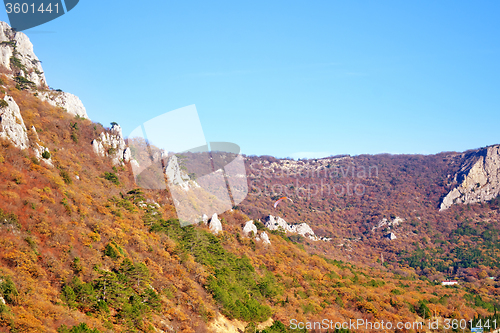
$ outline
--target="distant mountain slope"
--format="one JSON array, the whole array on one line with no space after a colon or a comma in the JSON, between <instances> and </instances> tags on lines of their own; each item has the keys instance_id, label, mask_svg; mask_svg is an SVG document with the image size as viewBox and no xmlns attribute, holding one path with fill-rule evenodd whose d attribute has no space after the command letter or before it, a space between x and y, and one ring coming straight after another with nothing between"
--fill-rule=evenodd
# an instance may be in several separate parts
<instances>
[{"instance_id":1,"label":"distant mountain slope","mask_svg":"<svg viewBox=\"0 0 500 333\"><path fill-rule=\"evenodd\" d=\"M409 252L424 251L430 262L423 266L427 259L421 257L418 267L413 260L410 264L422 275L424 267L432 267L440 273L425 274L429 276L453 276L461 269L466 269L468 273L460 271L465 276L477 277L481 265L487 267L492 275L498 275L500 267L499 238L494 231L499 229L498 199L494 192L498 170L494 163L497 146L461 153L443 153L429 156L415 155L367 155L297 161L291 160L280 160L270 157L247 157L247 169L251 193L239 208L253 219L262 219L269 215L280 215L291 224L308 223L318 235L331 238L329 243L316 242L306 239L300 239L301 243L308 244L318 253L329 255L333 258L358 262L371 263L383 253L387 264L408 264ZM451 181L455 178L461 183L472 177L466 166L471 165L482 171L481 155L487 160L483 179L477 181L483 187L474 190L480 203L474 206L459 204L442 211L438 209L458 184ZM477 236L473 242L463 239L462 228L475 228ZM272 202L283 195L291 198L294 203L286 202L275 209ZM382 221L395 221L397 217L398 223L393 226ZM461 252L468 246L472 249L470 254ZM389 233L394 240L386 241ZM436 255L435 251L442 251L442 255ZM487 236L493 231L493 239ZM458 244L469 244L462 248Z\"/></svg>"}]
</instances>

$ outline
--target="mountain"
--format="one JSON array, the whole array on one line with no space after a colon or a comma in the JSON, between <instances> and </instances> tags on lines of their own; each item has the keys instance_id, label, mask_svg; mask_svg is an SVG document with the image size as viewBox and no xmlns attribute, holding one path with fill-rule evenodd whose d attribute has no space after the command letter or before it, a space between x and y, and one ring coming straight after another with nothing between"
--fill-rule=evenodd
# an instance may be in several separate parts
<instances>
[{"instance_id":1,"label":"mountain","mask_svg":"<svg viewBox=\"0 0 500 333\"><path fill-rule=\"evenodd\" d=\"M395 323L436 320L443 326L447 319L494 320L499 303L499 199L490 193L496 189L494 160L498 145L462 153L451 152L434 155L378 155L342 156L313 160L278 159L267 156L244 156L250 193L242 203L225 213L202 216L198 225L181 226L172 194L179 186L187 198L207 196L200 209L210 210L210 197L199 188L199 169L195 152L172 157L156 152L162 169L138 185L133 173L145 165L129 147L117 123L107 128L91 121L77 96L48 88L41 67L26 36L1 23L0 118L0 332L297 332L297 322L317 332L311 323L327 320L336 323L355 321ZM456 187L462 195L443 211L439 209ZM147 187L148 181L162 178L165 188ZM444 279L457 280L458 284L442 286ZM274 202L282 196L290 197L274 208ZM469 184L478 181L480 186L472 189Z\"/></svg>"}]
</instances>

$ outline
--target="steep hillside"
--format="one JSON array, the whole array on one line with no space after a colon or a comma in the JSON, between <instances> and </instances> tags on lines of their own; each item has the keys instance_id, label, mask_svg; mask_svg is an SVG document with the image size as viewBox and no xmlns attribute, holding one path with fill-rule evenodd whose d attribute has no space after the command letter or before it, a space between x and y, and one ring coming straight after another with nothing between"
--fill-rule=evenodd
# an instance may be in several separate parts
<instances>
[{"instance_id":1,"label":"steep hillside","mask_svg":"<svg viewBox=\"0 0 500 333\"><path fill-rule=\"evenodd\" d=\"M117 123L106 128L89 120L84 107L68 94L48 89L44 81L34 82L28 73L39 75L18 57L19 61L3 62L0 93L0 332L296 332L292 323L328 320L338 323L361 320L380 323L426 321L432 317L443 325L446 319L494 319L499 297L499 283L487 277L498 276L498 201L468 206L456 205L439 213L440 200L454 187L450 180L464 162L464 155L454 153L425 156L356 156L304 161L280 160L269 157L246 157L250 194L240 206L194 225L181 227L169 189L145 189L136 184L133 174L134 161ZM159 174L165 184L195 182L194 176L184 173L171 157ZM19 43L27 43L27 38L3 25L6 40L0 47L4 55L12 48L21 54ZM447 277L460 277L459 285L443 286L438 282ZM290 196L294 202L283 201L274 209L273 202L282 195ZM390 242L383 236L393 232L398 237ZM473 261L465 252L475 245Z\"/></svg>"}]
</instances>

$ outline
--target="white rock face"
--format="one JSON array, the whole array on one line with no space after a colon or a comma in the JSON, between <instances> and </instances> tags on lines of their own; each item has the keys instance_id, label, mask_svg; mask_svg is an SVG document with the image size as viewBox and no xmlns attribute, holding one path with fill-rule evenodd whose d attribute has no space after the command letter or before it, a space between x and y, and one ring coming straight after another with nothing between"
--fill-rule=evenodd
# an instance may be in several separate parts
<instances>
[{"instance_id":1,"label":"white rock face","mask_svg":"<svg viewBox=\"0 0 500 333\"><path fill-rule=\"evenodd\" d=\"M441 204L440 211L447 209L454 204L467 204L483 202L496 198L500 193L500 145L494 145L469 153L465 157L465 161L460 168L459 173L458 171L453 180L459 184L446 195Z\"/></svg>"},{"instance_id":2,"label":"white rock face","mask_svg":"<svg viewBox=\"0 0 500 333\"><path fill-rule=\"evenodd\" d=\"M386 226L390 229L391 227L395 227L405 221L403 218L399 217L396 217L391 221L386 218L383 218L377 225L372 227L372 232L376 231L375 230L383 227Z\"/></svg>"},{"instance_id":3,"label":"white rock face","mask_svg":"<svg viewBox=\"0 0 500 333\"><path fill-rule=\"evenodd\" d=\"M46 152L50 152L48 148L41 145L37 142L37 143L32 144L32 147L36 157L39 161L42 161L48 165L52 167L53 167L53 165L52 158L50 157L47 159L43 157L43 153Z\"/></svg>"},{"instance_id":4,"label":"white rock face","mask_svg":"<svg viewBox=\"0 0 500 333\"><path fill-rule=\"evenodd\" d=\"M76 96L72 94L66 92L58 91L44 91L38 93L38 97L43 101L46 101L50 104L54 106L63 108L69 113L76 116L77 115L83 118L89 119L84 106L81 100Z\"/></svg>"},{"instance_id":5,"label":"white rock face","mask_svg":"<svg viewBox=\"0 0 500 333\"><path fill-rule=\"evenodd\" d=\"M128 147L124 150L123 157L124 162L129 162L131 158L131 149Z\"/></svg>"},{"instance_id":6,"label":"white rock face","mask_svg":"<svg viewBox=\"0 0 500 333\"><path fill-rule=\"evenodd\" d=\"M27 134L27 130L24 123L23 119L21 115L19 107L12 97L8 95L6 95L3 100L7 102L8 106L0 108L0 137L5 138L11 141L14 146L20 149L25 149L29 147L29 140Z\"/></svg>"},{"instance_id":7,"label":"white rock face","mask_svg":"<svg viewBox=\"0 0 500 333\"><path fill-rule=\"evenodd\" d=\"M246 236L256 236L258 231L257 230L256 226L254 225L253 220L249 220L251 221L246 222L244 227L243 228L243 234Z\"/></svg>"},{"instance_id":8,"label":"white rock face","mask_svg":"<svg viewBox=\"0 0 500 333\"><path fill-rule=\"evenodd\" d=\"M177 157L174 155L168 159L167 165L165 169L165 173L167 176L169 184L177 185L185 190L189 190L189 177L185 171L180 168Z\"/></svg>"},{"instance_id":9,"label":"white rock face","mask_svg":"<svg viewBox=\"0 0 500 333\"><path fill-rule=\"evenodd\" d=\"M103 157L107 156L111 158L114 164L120 164L124 161L128 161L130 158L130 149L126 147L121 128L119 125L115 124L111 128L109 132L102 132L99 137L91 142L94 152L98 155Z\"/></svg>"},{"instance_id":10,"label":"white rock face","mask_svg":"<svg viewBox=\"0 0 500 333\"><path fill-rule=\"evenodd\" d=\"M263 231L260 236L260 237L262 240L263 244L267 244L270 245L271 243L268 236L266 232Z\"/></svg>"},{"instance_id":11,"label":"white rock face","mask_svg":"<svg viewBox=\"0 0 500 333\"><path fill-rule=\"evenodd\" d=\"M213 215L209 224L209 228L210 230L213 234L217 234L222 231L222 226L221 222L218 217L216 213Z\"/></svg>"},{"instance_id":12,"label":"white rock face","mask_svg":"<svg viewBox=\"0 0 500 333\"><path fill-rule=\"evenodd\" d=\"M282 230L286 233L295 233L308 238L314 241L322 240L323 241L330 241L330 238L322 237L317 237L311 227L307 223L303 223L296 225L289 225L284 219L280 217L275 217L271 215L264 219L264 223L266 227L270 230Z\"/></svg>"},{"instance_id":13,"label":"white rock face","mask_svg":"<svg viewBox=\"0 0 500 333\"><path fill-rule=\"evenodd\" d=\"M203 221L204 225L207 225L208 223L208 216L205 214L203 214L202 219L202 223Z\"/></svg>"},{"instance_id":14,"label":"white rock face","mask_svg":"<svg viewBox=\"0 0 500 333\"><path fill-rule=\"evenodd\" d=\"M276 230L281 229L285 232L290 233L296 233L296 229L291 227L283 218L279 217L275 217L271 215L268 216L268 217L264 219L264 226L270 230Z\"/></svg>"},{"instance_id":15,"label":"white rock face","mask_svg":"<svg viewBox=\"0 0 500 333\"><path fill-rule=\"evenodd\" d=\"M12 71L12 77L21 76L34 83L37 87L46 88L47 84L41 63L33 51L33 46L29 39L24 33L13 31L7 23L0 21L0 65ZM89 119L84 106L80 99L76 96L69 93L57 91L39 91L37 96L41 99L55 106L63 108L70 114L77 115ZM15 65L16 60L20 65Z\"/></svg>"},{"instance_id":16,"label":"white rock face","mask_svg":"<svg viewBox=\"0 0 500 333\"><path fill-rule=\"evenodd\" d=\"M315 238L314 232L310 226L306 223L302 223L296 226L296 233L297 233L305 237L308 236L314 236Z\"/></svg>"},{"instance_id":17,"label":"white rock face","mask_svg":"<svg viewBox=\"0 0 500 333\"><path fill-rule=\"evenodd\" d=\"M33 82L38 86L47 86L46 81L40 61L33 52L33 46L28 37L23 32L14 32L7 23L0 21L0 48L0 64L10 70L13 70L15 76L22 76ZM13 57L17 58L24 69L18 68L11 66L11 58Z\"/></svg>"}]
</instances>

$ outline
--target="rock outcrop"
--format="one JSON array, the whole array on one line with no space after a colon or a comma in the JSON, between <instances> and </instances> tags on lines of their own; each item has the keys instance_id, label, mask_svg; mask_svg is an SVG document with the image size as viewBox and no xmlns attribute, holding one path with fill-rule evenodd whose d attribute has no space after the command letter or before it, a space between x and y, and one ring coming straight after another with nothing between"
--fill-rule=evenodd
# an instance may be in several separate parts
<instances>
[{"instance_id":1,"label":"rock outcrop","mask_svg":"<svg viewBox=\"0 0 500 333\"><path fill-rule=\"evenodd\" d=\"M21 115L19 107L12 97L8 95L6 95L3 100L3 104L4 106L0 108L0 137L7 139L12 142L14 146L20 149L25 149L29 147L29 141L25 124Z\"/></svg>"},{"instance_id":2,"label":"rock outcrop","mask_svg":"<svg viewBox=\"0 0 500 333\"><path fill-rule=\"evenodd\" d=\"M47 84L40 61L33 52L33 46L29 39L24 33L15 31L6 23L0 21L0 64L8 69L13 71L13 76L20 76L32 82L37 86L45 87Z\"/></svg>"},{"instance_id":3,"label":"rock outcrop","mask_svg":"<svg viewBox=\"0 0 500 333\"><path fill-rule=\"evenodd\" d=\"M251 221L246 222L244 226L242 231L245 236L256 236L258 231L256 226L254 225L253 220L249 220Z\"/></svg>"},{"instance_id":4,"label":"rock outcrop","mask_svg":"<svg viewBox=\"0 0 500 333\"><path fill-rule=\"evenodd\" d=\"M0 107L0 137L8 140L16 147L23 150L31 147L36 157L39 161L44 161L48 166L53 166L51 156L48 148L44 147L39 138L34 126L30 127L31 134L30 132L31 141L22 117L19 107L12 97L7 94L2 101L4 106Z\"/></svg>"},{"instance_id":5,"label":"rock outcrop","mask_svg":"<svg viewBox=\"0 0 500 333\"><path fill-rule=\"evenodd\" d=\"M182 189L187 190L189 189L189 183L188 183L190 179L186 172L180 168L177 157L174 155L168 159L167 165L165 169L165 173L170 184L176 185L181 187Z\"/></svg>"},{"instance_id":6,"label":"rock outcrop","mask_svg":"<svg viewBox=\"0 0 500 333\"><path fill-rule=\"evenodd\" d=\"M217 214L213 214L213 215L209 223L209 227L210 231L214 234L217 234L222 231L222 226L221 222L218 217Z\"/></svg>"},{"instance_id":7,"label":"rock outcrop","mask_svg":"<svg viewBox=\"0 0 500 333\"><path fill-rule=\"evenodd\" d=\"M41 144L38 134L35 127L33 125L30 129L31 133L30 135L32 139L31 140L31 146L35 154L35 156L39 161L43 161L44 162L48 165L52 167L53 167L53 165L51 155L49 149Z\"/></svg>"},{"instance_id":8,"label":"rock outcrop","mask_svg":"<svg viewBox=\"0 0 500 333\"><path fill-rule=\"evenodd\" d=\"M38 96L41 100L46 101L50 104L57 107L61 107L69 113L73 115L88 119L89 119L84 106L80 99L76 96L72 94L65 92L53 90L51 91L43 91L38 93Z\"/></svg>"},{"instance_id":9,"label":"rock outcrop","mask_svg":"<svg viewBox=\"0 0 500 333\"><path fill-rule=\"evenodd\" d=\"M373 226L371 231L373 232L376 230L384 227L390 229L396 227L400 224L405 221L403 218L399 217L395 217L392 221L387 219L388 218L383 218L383 219L379 221L377 225Z\"/></svg>"},{"instance_id":10,"label":"rock outcrop","mask_svg":"<svg viewBox=\"0 0 500 333\"><path fill-rule=\"evenodd\" d=\"M264 230L260 235L260 239L262 240L263 244L267 244L270 245L271 243L269 238L266 232Z\"/></svg>"},{"instance_id":11,"label":"rock outcrop","mask_svg":"<svg viewBox=\"0 0 500 333\"><path fill-rule=\"evenodd\" d=\"M124 162L128 162L131 156L130 149L126 145L122 133L121 127L114 123L109 132L102 132L98 139L93 140L91 144L92 144L94 152L98 155L104 157L106 156L111 158L114 164L120 164Z\"/></svg>"},{"instance_id":12,"label":"rock outcrop","mask_svg":"<svg viewBox=\"0 0 500 333\"><path fill-rule=\"evenodd\" d=\"M322 237L317 237L311 227L307 223L303 223L296 225L291 225L287 223L284 219L280 217L275 217L270 215L264 219L264 223L266 228L270 230L281 230L287 233L295 233L308 238L314 241L322 240L325 241L330 241L330 238Z\"/></svg>"},{"instance_id":13,"label":"rock outcrop","mask_svg":"<svg viewBox=\"0 0 500 333\"><path fill-rule=\"evenodd\" d=\"M17 81L22 88L40 88L36 95L42 100L46 101L52 105L65 109L68 113L89 119L84 106L80 99L75 95L57 90L47 90L47 84L40 61L35 54L33 50L33 46L28 37L23 33L12 30L8 24L0 21L0 65L6 68L12 72L11 78Z\"/></svg>"},{"instance_id":14,"label":"rock outcrop","mask_svg":"<svg viewBox=\"0 0 500 333\"><path fill-rule=\"evenodd\" d=\"M500 193L500 145L494 145L471 152L466 154L464 161L454 178L454 182L458 185L444 197L440 206L440 211L447 209L454 204L467 204L483 202L496 198Z\"/></svg>"}]
</instances>

